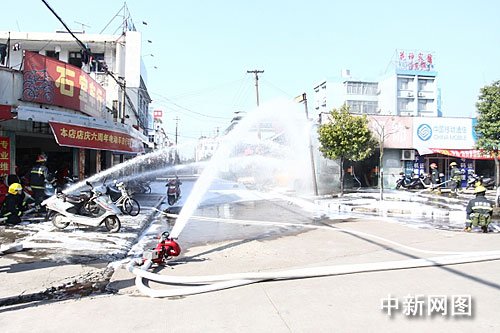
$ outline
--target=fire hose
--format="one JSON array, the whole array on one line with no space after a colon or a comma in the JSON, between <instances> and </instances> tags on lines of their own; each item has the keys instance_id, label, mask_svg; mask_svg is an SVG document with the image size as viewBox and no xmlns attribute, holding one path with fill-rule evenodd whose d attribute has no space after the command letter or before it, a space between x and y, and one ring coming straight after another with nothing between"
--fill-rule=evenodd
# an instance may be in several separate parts
<instances>
[{"instance_id":1,"label":"fire hose","mask_svg":"<svg viewBox=\"0 0 500 333\"><path fill-rule=\"evenodd\" d=\"M145 261L139 259L133 260L127 265L127 269L136 275L135 284L142 294L155 298L191 295L241 286L263 281L284 280L369 272L450 265L470 263L485 261L500 260L500 250L468 252L458 251L437 251L420 249L409 246L378 236L345 228L335 228L323 225L309 225L292 223L256 221L212 218L192 217L193 219L206 220L215 220L227 223L261 224L287 227L292 226L310 228L319 228L342 232L376 239L395 246L419 252L441 255L436 257L368 263L301 268L269 272L254 272L201 276L173 276L161 275L147 271L153 263L150 259ZM152 289L143 280L148 280L170 285L175 285L180 287L169 289Z\"/></svg>"}]
</instances>

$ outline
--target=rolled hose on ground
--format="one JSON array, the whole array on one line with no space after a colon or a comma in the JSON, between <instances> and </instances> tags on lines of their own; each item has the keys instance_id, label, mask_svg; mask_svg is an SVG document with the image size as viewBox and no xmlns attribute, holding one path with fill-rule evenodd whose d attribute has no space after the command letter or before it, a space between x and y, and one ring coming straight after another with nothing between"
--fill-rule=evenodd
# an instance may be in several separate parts
<instances>
[{"instance_id":1,"label":"rolled hose on ground","mask_svg":"<svg viewBox=\"0 0 500 333\"><path fill-rule=\"evenodd\" d=\"M127 269L136 275L135 283L141 293L154 298L164 297L183 296L225 289L254 283L261 281L281 280L327 276L379 271L440 266L495 260L500 260L500 250L491 252L480 252L472 254L463 254L435 257L424 259L415 259L369 263L328 266L296 269L272 272L257 272L202 276L169 276L152 273L145 270L150 267L150 263L145 263L141 270L138 261L133 261L128 265ZM156 290L144 285L144 279L167 284L180 285L187 285L179 288ZM192 284L199 284L197 287Z\"/></svg>"},{"instance_id":2,"label":"rolled hose on ground","mask_svg":"<svg viewBox=\"0 0 500 333\"><path fill-rule=\"evenodd\" d=\"M291 225L312 228L312 227L361 235L381 240L399 247L415 251L445 255L438 257L369 263L340 265L295 269L272 272L256 272L190 277L192 276L169 276L148 272L152 262L146 261L143 265L141 260L133 260L126 266L129 271L136 275L135 283L140 292L148 296L156 298L163 297L183 296L219 290L250 284L261 281L282 280L358 273L402 269L450 265L495 260L500 260L500 251L457 252L424 250L408 246L372 234L341 228L333 228L329 226L295 224L291 223L252 221L260 224L269 224L287 226ZM145 284L144 279L166 284L181 285L187 285L178 288L155 290ZM249 223L250 221L217 219L231 223Z\"/></svg>"}]
</instances>

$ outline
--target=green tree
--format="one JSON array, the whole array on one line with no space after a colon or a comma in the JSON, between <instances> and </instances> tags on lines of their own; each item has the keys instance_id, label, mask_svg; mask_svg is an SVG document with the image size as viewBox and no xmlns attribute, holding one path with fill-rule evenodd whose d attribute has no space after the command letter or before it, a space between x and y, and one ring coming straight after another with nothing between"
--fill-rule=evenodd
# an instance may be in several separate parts
<instances>
[{"instance_id":1,"label":"green tree","mask_svg":"<svg viewBox=\"0 0 500 333\"><path fill-rule=\"evenodd\" d=\"M331 122L319 126L318 131L320 145L319 149L325 158L332 159L340 159L340 194L343 195L344 189L344 160L359 161L368 157L373 153L376 143L368 126L368 120L366 115L359 116L350 114L348 106L344 104L340 109L334 109L330 112Z\"/></svg>"},{"instance_id":2,"label":"green tree","mask_svg":"<svg viewBox=\"0 0 500 333\"><path fill-rule=\"evenodd\" d=\"M475 128L478 139L476 143L476 147L492 155L495 162L496 187L500 184L499 161L498 157L500 145L500 80L493 83L480 89L480 94L476 105L478 114L477 121Z\"/></svg>"}]
</instances>

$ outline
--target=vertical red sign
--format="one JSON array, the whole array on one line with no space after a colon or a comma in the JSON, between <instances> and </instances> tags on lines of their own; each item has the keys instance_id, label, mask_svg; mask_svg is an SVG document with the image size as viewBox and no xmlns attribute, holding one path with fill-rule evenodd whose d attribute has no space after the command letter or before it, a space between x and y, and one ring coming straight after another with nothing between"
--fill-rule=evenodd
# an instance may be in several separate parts
<instances>
[{"instance_id":1,"label":"vertical red sign","mask_svg":"<svg viewBox=\"0 0 500 333\"><path fill-rule=\"evenodd\" d=\"M0 137L0 175L6 175L10 174L10 138L6 137Z\"/></svg>"}]
</instances>

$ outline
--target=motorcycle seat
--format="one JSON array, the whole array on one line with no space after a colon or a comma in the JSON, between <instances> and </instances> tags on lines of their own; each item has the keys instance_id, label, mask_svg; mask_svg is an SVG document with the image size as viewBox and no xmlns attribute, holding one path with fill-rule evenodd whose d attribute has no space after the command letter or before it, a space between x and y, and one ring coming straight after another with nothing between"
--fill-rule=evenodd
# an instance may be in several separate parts
<instances>
[{"instance_id":1,"label":"motorcycle seat","mask_svg":"<svg viewBox=\"0 0 500 333\"><path fill-rule=\"evenodd\" d=\"M89 197L90 196L86 193L81 193L77 195L66 195L66 201L70 202L71 203L76 203L74 204L80 203L88 199Z\"/></svg>"}]
</instances>

